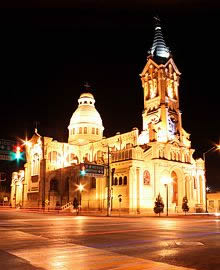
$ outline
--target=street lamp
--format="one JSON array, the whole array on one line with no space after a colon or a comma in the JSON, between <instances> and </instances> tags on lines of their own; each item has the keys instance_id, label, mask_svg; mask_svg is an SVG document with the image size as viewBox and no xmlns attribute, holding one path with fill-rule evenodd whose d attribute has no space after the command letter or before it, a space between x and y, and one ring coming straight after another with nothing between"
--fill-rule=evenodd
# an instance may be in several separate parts
<instances>
[{"instance_id":1,"label":"street lamp","mask_svg":"<svg viewBox=\"0 0 220 270\"><path fill-rule=\"evenodd\" d=\"M166 193L167 197L166 195L166 206L167 214L166 214L168 217L168 183L169 185L172 181L172 178L170 177L162 177L161 181L164 185L166 188L167 195Z\"/></svg>"},{"instance_id":2,"label":"street lamp","mask_svg":"<svg viewBox=\"0 0 220 270\"><path fill-rule=\"evenodd\" d=\"M210 152L215 149L218 150L220 150L220 145L216 145L214 146L205 152L203 153L204 167L205 183L205 203L206 213L208 213L207 200L207 190L208 192L207 188L208 189L206 177L206 154Z\"/></svg>"}]
</instances>

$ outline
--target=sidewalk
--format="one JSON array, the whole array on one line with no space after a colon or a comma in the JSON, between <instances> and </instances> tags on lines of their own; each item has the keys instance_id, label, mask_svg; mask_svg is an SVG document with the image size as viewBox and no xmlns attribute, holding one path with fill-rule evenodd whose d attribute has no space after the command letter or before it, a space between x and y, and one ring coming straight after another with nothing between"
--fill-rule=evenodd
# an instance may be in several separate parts
<instances>
[{"instance_id":1,"label":"sidewalk","mask_svg":"<svg viewBox=\"0 0 220 270\"><path fill-rule=\"evenodd\" d=\"M13 208L6 206L0 206L0 211L12 211L28 213L34 213L52 215L63 216L81 216L102 217L107 217L108 219L107 212L108 211L82 211L77 215L76 212L66 211L57 210L51 209L47 210L35 208ZM158 218L199 218L203 217L208 218L208 217L213 218L213 216L216 218L220 218L220 215L216 215L213 213L189 213L186 215L183 213L178 213L174 214L170 213L168 217L166 215L166 213L162 213L160 217L157 215L153 213L131 213L121 212L120 215L118 211L112 211L111 213L111 217L128 218L142 218L149 217Z\"/></svg>"}]
</instances>

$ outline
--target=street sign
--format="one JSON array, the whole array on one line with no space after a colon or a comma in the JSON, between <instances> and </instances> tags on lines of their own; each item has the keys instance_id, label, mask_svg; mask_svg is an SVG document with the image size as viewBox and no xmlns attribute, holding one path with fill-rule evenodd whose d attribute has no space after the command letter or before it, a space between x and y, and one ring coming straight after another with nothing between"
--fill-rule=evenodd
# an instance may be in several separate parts
<instances>
[{"instance_id":1,"label":"street sign","mask_svg":"<svg viewBox=\"0 0 220 270\"><path fill-rule=\"evenodd\" d=\"M13 146L17 144L16 143L15 141L0 139L0 160L12 160L11 152L13 151Z\"/></svg>"},{"instance_id":2,"label":"street sign","mask_svg":"<svg viewBox=\"0 0 220 270\"><path fill-rule=\"evenodd\" d=\"M0 172L0 181L6 181L6 173L2 172Z\"/></svg>"},{"instance_id":3,"label":"street sign","mask_svg":"<svg viewBox=\"0 0 220 270\"><path fill-rule=\"evenodd\" d=\"M45 200L45 202L48 206L49 203L49 200Z\"/></svg>"},{"instance_id":4,"label":"street sign","mask_svg":"<svg viewBox=\"0 0 220 270\"><path fill-rule=\"evenodd\" d=\"M87 163L81 163L80 166L80 171L83 171L84 173L80 175L90 176L93 177L103 177L104 173L104 165L91 164Z\"/></svg>"}]
</instances>

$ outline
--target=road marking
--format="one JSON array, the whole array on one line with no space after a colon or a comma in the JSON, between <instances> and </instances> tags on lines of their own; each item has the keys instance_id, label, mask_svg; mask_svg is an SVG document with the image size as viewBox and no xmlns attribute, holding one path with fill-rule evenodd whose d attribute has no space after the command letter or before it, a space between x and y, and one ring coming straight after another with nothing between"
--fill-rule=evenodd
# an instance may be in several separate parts
<instances>
[{"instance_id":1,"label":"road marking","mask_svg":"<svg viewBox=\"0 0 220 270\"><path fill-rule=\"evenodd\" d=\"M29 262L36 267L41 267L46 270L76 269L79 270L107 270L107 269L124 270L190 270L189 268L181 267L153 261L145 259L120 254L116 252L107 251L103 249L99 249L65 242L62 240L50 239L19 231L7 231L1 236L0 248L8 252Z\"/></svg>"},{"instance_id":2,"label":"road marking","mask_svg":"<svg viewBox=\"0 0 220 270\"><path fill-rule=\"evenodd\" d=\"M204 246L204 244L200 242L195 242L181 241L175 241L175 244L178 246L189 246L191 247L196 246Z\"/></svg>"}]
</instances>

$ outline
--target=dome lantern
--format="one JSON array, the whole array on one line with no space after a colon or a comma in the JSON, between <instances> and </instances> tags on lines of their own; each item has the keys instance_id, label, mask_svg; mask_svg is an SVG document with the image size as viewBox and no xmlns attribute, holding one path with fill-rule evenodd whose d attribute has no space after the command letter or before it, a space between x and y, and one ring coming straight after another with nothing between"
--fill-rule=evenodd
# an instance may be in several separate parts
<instances>
[{"instance_id":1,"label":"dome lantern","mask_svg":"<svg viewBox=\"0 0 220 270\"><path fill-rule=\"evenodd\" d=\"M70 124L68 127L69 131L69 137L68 142L71 144L78 145L82 145L86 144L90 142L94 142L102 139L103 135L103 131L104 129L100 115L96 109L94 103L95 105L95 100L93 95L91 93L87 92L81 94L78 100L78 107L71 117Z\"/></svg>"}]
</instances>

